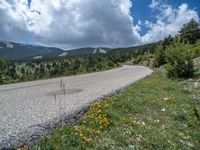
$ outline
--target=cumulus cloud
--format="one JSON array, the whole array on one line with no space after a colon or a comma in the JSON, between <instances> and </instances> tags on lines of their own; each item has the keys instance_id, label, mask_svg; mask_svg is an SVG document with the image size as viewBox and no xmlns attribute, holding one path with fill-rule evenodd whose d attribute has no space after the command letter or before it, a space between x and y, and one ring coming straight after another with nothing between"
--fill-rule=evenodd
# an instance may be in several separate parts
<instances>
[{"instance_id":1,"label":"cumulus cloud","mask_svg":"<svg viewBox=\"0 0 200 150\"><path fill-rule=\"evenodd\" d=\"M169 35L171 35L173 36L177 34L180 29L185 23L189 22L192 18L199 22L199 19L198 12L193 9L189 9L187 4L184 3L179 6L178 8L174 8L170 5L161 1L157 0L152 0L151 4L149 6L153 11L157 11L159 12L156 17L156 21L155 23L147 21L145 23L146 27L149 29L146 34L142 37L142 43L148 43L158 41L164 38Z\"/></svg>"},{"instance_id":2,"label":"cumulus cloud","mask_svg":"<svg viewBox=\"0 0 200 150\"><path fill-rule=\"evenodd\" d=\"M147 21L143 22L140 19L137 23L132 16L131 10L132 4L132 0L0 0L0 40L10 40L19 42L24 41L31 41L35 44L37 44L60 47L66 49L91 46L94 47L100 46L107 47L124 47L148 43L157 41L165 37L170 34L175 35L183 24L187 23L190 19L194 18L195 20L199 21L198 13L193 9L189 9L187 4L181 4L177 9L167 4L160 0L153 0L149 6L152 12L156 12L156 22ZM143 23L149 29L143 37L140 33Z\"/></svg>"},{"instance_id":3,"label":"cumulus cloud","mask_svg":"<svg viewBox=\"0 0 200 150\"><path fill-rule=\"evenodd\" d=\"M140 27L137 25L134 26L130 10L132 3L130 0L53 0L49 1L45 0L0 0L0 27L1 25L0 33L0 39L19 41L31 38L35 43L42 43L48 45L55 45L60 47L69 48L92 46L102 46L115 47L128 46L140 43L140 37L139 33Z\"/></svg>"}]
</instances>

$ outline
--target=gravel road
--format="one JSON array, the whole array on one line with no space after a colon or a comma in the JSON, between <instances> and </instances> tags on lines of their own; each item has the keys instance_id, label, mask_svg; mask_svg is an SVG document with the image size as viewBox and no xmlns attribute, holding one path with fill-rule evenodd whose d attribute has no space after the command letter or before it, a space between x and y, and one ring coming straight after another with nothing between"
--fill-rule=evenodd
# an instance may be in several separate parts
<instances>
[{"instance_id":1,"label":"gravel road","mask_svg":"<svg viewBox=\"0 0 200 150\"><path fill-rule=\"evenodd\" d=\"M47 80L35 81L30 82L6 85L0 86L0 149L5 148L18 146L35 139L43 135L51 129L51 125L52 125L61 118L59 116L69 115L72 113L77 111L86 106L92 102L97 99L113 93L130 85L136 81L143 78L152 73L152 70L146 67L138 66L123 66L123 67L107 71L74 76L51 79Z\"/></svg>"}]
</instances>

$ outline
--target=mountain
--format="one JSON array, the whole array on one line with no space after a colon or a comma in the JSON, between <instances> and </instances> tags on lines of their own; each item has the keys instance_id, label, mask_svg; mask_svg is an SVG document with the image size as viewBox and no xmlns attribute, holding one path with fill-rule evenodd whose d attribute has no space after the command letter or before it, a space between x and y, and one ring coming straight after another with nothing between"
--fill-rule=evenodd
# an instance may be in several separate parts
<instances>
[{"instance_id":1,"label":"mountain","mask_svg":"<svg viewBox=\"0 0 200 150\"><path fill-rule=\"evenodd\" d=\"M33 45L23 44L5 41L0 41L0 57L9 60L30 59L39 59L53 57L75 56L79 55L98 54L103 54L107 53L107 52L112 49L106 48L82 48L65 51L61 49L53 47L48 47Z\"/></svg>"},{"instance_id":2,"label":"mountain","mask_svg":"<svg viewBox=\"0 0 200 150\"><path fill-rule=\"evenodd\" d=\"M47 47L32 45L23 44L11 42L5 41L1 41L0 44L0 57L5 58L3 59L8 59L12 60L21 59L29 57L38 58L46 57L50 56L55 55L55 56L60 54L64 51L63 50L58 48L52 47Z\"/></svg>"},{"instance_id":3,"label":"mountain","mask_svg":"<svg viewBox=\"0 0 200 150\"><path fill-rule=\"evenodd\" d=\"M67 53L68 56L84 55L91 54L105 54L112 49L107 48L93 48L87 47L89 48L83 48L77 49L69 50L63 53Z\"/></svg>"}]
</instances>

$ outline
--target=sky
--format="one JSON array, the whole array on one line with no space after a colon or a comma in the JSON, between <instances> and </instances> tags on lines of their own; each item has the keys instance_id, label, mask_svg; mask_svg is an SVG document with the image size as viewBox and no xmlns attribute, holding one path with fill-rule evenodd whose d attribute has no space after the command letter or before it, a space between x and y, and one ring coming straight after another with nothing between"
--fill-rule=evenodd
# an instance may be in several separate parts
<instances>
[{"instance_id":1,"label":"sky","mask_svg":"<svg viewBox=\"0 0 200 150\"><path fill-rule=\"evenodd\" d=\"M199 0L0 0L0 40L19 42L27 44L34 44L48 46L53 46L65 49L71 49L83 47L108 47L112 48L117 47L126 47L154 42L164 39L167 35L176 35L182 26L193 18L198 22L200 22L199 16L200 10L200 4Z\"/></svg>"}]
</instances>

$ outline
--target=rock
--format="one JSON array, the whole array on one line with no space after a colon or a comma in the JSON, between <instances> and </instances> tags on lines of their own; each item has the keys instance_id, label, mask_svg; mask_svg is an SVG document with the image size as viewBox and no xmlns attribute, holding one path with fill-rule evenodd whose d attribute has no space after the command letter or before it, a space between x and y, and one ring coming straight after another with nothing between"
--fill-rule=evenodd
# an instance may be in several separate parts
<instances>
[{"instance_id":1,"label":"rock","mask_svg":"<svg viewBox=\"0 0 200 150\"><path fill-rule=\"evenodd\" d=\"M196 98L193 98L192 103L195 104L200 105L200 99Z\"/></svg>"},{"instance_id":2,"label":"rock","mask_svg":"<svg viewBox=\"0 0 200 150\"><path fill-rule=\"evenodd\" d=\"M198 67L200 64L200 57L199 57L197 59L196 57L193 61L194 63L195 64L193 65Z\"/></svg>"},{"instance_id":3,"label":"rock","mask_svg":"<svg viewBox=\"0 0 200 150\"><path fill-rule=\"evenodd\" d=\"M200 86L200 82L195 82L194 84L194 88L199 88Z\"/></svg>"},{"instance_id":4,"label":"rock","mask_svg":"<svg viewBox=\"0 0 200 150\"><path fill-rule=\"evenodd\" d=\"M194 147L194 144L191 143L187 141L180 140L181 143L190 147Z\"/></svg>"},{"instance_id":5,"label":"rock","mask_svg":"<svg viewBox=\"0 0 200 150\"><path fill-rule=\"evenodd\" d=\"M151 61L146 60L141 62L138 64L144 66L149 66L150 62Z\"/></svg>"},{"instance_id":6,"label":"rock","mask_svg":"<svg viewBox=\"0 0 200 150\"><path fill-rule=\"evenodd\" d=\"M128 146L130 150L136 150L137 149L135 145L130 145Z\"/></svg>"},{"instance_id":7,"label":"rock","mask_svg":"<svg viewBox=\"0 0 200 150\"><path fill-rule=\"evenodd\" d=\"M165 112L167 110L164 108L160 111Z\"/></svg>"},{"instance_id":8,"label":"rock","mask_svg":"<svg viewBox=\"0 0 200 150\"><path fill-rule=\"evenodd\" d=\"M188 82L194 82L194 80L192 79L188 79Z\"/></svg>"}]
</instances>

